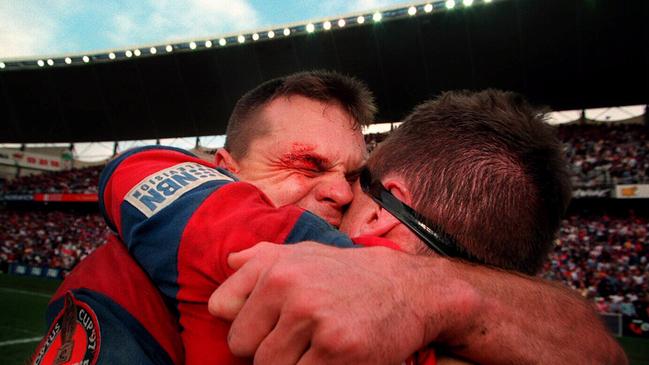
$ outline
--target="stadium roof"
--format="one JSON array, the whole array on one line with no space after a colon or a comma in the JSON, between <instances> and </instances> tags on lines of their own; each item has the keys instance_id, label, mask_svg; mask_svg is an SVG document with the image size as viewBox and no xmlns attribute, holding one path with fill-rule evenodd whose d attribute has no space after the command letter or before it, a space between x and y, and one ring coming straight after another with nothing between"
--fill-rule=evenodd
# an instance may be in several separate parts
<instances>
[{"instance_id":1,"label":"stadium roof","mask_svg":"<svg viewBox=\"0 0 649 365\"><path fill-rule=\"evenodd\" d=\"M380 107L379 121L396 121L417 103L444 90L496 87L521 92L534 102L560 110L642 104L649 102L649 22L649 2L642 0L496 0L488 4L483 0L476 0L471 7L458 2L454 9L446 9L446 1L432 2L434 10L426 13L424 4L416 5L416 15L410 15L408 7L384 11L381 19L363 13L364 24L356 22L356 15L348 17L348 26L339 29L334 19L313 22L313 29L301 24L289 26L289 36L283 36L283 26L274 30L277 36L269 40L266 31L257 42L248 33L239 44L238 35L216 36L208 48L205 40L174 44L170 53L163 44L151 55L149 47L90 55L86 64L81 54L43 60L22 60L0 64L0 142L63 142L149 139L222 134L234 101L247 90L268 79L301 70L332 69L357 76L367 82L375 93ZM333 25L327 30L324 21L331 20ZM226 39L226 46L220 46L220 38Z\"/></svg>"}]
</instances>

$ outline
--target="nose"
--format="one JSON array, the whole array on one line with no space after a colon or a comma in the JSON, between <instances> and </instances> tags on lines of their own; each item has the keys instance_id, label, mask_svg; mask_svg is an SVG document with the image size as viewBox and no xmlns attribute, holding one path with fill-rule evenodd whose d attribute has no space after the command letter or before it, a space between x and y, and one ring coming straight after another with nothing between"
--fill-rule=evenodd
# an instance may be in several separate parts
<instances>
[{"instance_id":1,"label":"nose","mask_svg":"<svg viewBox=\"0 0 649 365\"><path fill-rule=\"evenodd\" d=\"M343 174L337 174L330 178L321 182L318 186L316 192L316 198L319 202L327 204L340 211L352 201L353 197L352 187Z\"/></svg>"}]
</instances>

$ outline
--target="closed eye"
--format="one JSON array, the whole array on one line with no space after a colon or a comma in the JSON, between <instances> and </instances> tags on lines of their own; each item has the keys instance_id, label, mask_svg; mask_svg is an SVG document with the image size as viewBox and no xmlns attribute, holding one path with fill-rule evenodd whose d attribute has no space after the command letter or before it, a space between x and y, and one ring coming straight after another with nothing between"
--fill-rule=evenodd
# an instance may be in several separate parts
<instances>
[{"instance_id":1,"label":"closed eye","mask_svg":"<svg viewBox=\"0 0 649 365\"><path fill-rule=\"evenodd\" d=\"M346 180L351 184L353 184L360 176L362 169L363 171L364 166L362 167L357 169L349 172L346 175Z\"/></svg>"},{"instance_id":2,"label":"closed eye","mask_svg":"<svg viewBox=\"0 0 649 365\"><path fill-rule=\"evenodd\" d=\"M318 155L305 153L306 154L292 154L283 159L283 163L289 168L290 168L313 174L317 174L325 172L328 170L328 160Z\"/></svg>"}]
</instances>

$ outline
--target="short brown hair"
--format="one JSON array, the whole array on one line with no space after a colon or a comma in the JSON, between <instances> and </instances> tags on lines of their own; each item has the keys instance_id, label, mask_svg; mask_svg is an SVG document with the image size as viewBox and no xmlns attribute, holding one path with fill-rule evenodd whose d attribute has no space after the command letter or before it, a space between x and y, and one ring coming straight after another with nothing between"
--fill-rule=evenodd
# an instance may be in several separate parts
<instances>
[{"instance_id":1,"label":"short brown hair","mask_svg":"<svg viewBox=\"0 0 649 365\"><path fill-rule=\"evenodd\" d=\"M236 104L228 123L225 147L233 156L240 158L244 156L252 140L268 132L268 127L263 125L256 117L257 112L264 106L279 97L297 95L328 103L337 103L353 118L353 128L358 129L362 125L368 125L372 123L376 112L373 95L364 83L354 78L330 71L310 71L296 73L283 77L270 80L243 95Z\"/></svg>"},{"instance_id":2,"label":"short brown hair","mask_svg":"<svg viewBox=\"0 0 649 365\"><path fill-rule=\"evenodd\" d=\"M404 121L372 154L368 163L372 174L380 178L392 173L402 176L413 194L414 208L442 227L472 255L488 264L529 274L537 273L550 249L571 196L569 177L562 149L552 127L544 122L544 116L532 107L518 94L488 89L481 92L446 92L436 99L419 105Z\"/></svg>"}]
</instances>

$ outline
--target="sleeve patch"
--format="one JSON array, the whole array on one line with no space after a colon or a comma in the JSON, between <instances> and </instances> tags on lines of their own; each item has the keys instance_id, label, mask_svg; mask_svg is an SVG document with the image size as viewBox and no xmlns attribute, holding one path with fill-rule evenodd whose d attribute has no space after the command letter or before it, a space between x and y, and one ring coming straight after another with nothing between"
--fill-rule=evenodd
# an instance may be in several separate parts
<instances>
[{"instance_id":1,"label":"sleeve patch","mask_svg":"<svg viewBox=\"0 0 649 365\"><path fill-rule=\"evenodd\" d=\"M196 163L181 163L148 176L142 180L127 193L125 200L128 202L148 218L154 215L186 193L203 184L210 181L235 181L231 177L222 173L215 169Z\"/></svg>"},{"instance_id":2,"label":"sleeve patch","mask_svg":"<svg viewBox=\"0 0 649 365\"><path fill-rule=\"evenodd\" d=\"M37 365L62 364L86 364L91 365L96 363L100 347L100 331L96 314L88 305L81 301L76 299L72 293L68 292L65 297L65 303L63 308L56 318L40 345L33 363Z\"/></svg>"}]
</instances>

